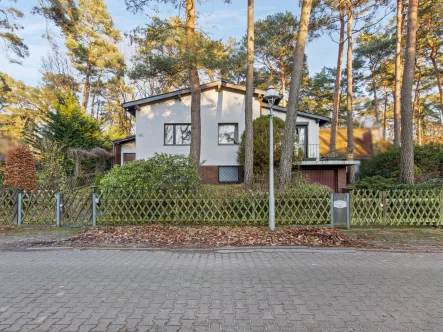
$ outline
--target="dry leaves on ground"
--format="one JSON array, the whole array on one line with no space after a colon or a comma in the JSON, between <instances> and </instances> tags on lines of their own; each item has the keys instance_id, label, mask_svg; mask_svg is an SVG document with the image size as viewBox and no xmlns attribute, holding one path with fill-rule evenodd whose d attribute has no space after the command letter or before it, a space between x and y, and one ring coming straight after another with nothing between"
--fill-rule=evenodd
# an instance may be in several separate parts
<instances>
[{"instance_id":1,"label":"dry leaves on ground","mask_svg":"<svg viewBox=\"0 0 443 332\"><path fill-rule=\"evenodd\" d=\"M71 241L71 245L129 245L134 244L155 247L203 247L201 248L228 246L295 246L332 247L336 246L361 247L366 244L361 241L352 239L334 229L323 227L305 227L301 228L283 227L272 232L263 227L253 227L249 226L241 227L224 226L180 227L153 225L141 227L103 227L87 229L80 235Z\"/></svg>"},{"instance_id":2,"label":"dry leaves on ground","mask_svg":"<svg viewBox=\"0 0 443 332\"><path fill-rule=\"evenodd\" d=\"M1 226L0 224L0 233L5 232L16 229L18 227L14 226Z\"/></svg>"}]
</instances>

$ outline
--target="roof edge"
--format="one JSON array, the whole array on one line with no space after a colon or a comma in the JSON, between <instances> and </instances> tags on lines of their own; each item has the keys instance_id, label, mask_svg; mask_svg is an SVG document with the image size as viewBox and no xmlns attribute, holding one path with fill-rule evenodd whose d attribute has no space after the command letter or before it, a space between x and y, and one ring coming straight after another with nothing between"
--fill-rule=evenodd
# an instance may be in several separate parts
<instances>
[{"instance_id":1,"label":"roof edge","mask_svg":"<svg viewBox=\"0 0 443 332\"><path fill-rule=\"evenodd\" d=\"M132 135L128 136L124 138L113 140L112 141L113 144L118 144L132 141L136 139L136 135Z\"/></svg>"}]
</instances>

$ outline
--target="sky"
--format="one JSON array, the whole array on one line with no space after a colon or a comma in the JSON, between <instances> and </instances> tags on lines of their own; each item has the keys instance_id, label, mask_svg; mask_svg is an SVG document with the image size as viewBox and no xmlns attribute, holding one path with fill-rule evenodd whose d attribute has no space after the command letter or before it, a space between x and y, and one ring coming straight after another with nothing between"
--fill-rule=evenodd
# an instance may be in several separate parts
<instances>
[{"instance_id":1,"label":"sky","mask_svg":"<svg viewBox=\"0 0 443 332\"><path fill-rule=\"evenodd\" d=\"M30 56L23 61L21 65L9 63L4 53L0 51L0 71L5 72L15 79L24 81L25 84L35 86L39 83L41 76L41 58L51 53L51 47L48 41L42 38L46 30L46 22L43 17L31 14L31 10L36 4L37 0L19 0L16 7L24 12L25 17L17 21L25 28L18 33L29 47ZM247 0L232 0L230 5L221 0L207 0L202 4L198 4L197 9L200 14L198 18L198 25L212 38L226 40L230 37L239 39L246 34ZM338 46L327 34L308 44L306 52L308 59L309 71L311 75L319 71L324 67L335 67ZM132 29L149 21L145 15L141 14L135 15L126 10L125 0L104 0L117 28L123 33L131 31ZM300 12L299 1L295 0L255 0L255 20L262 19L269 15L279 12L289 11L298 16ZM126 56L130 56L131 48L127 41L121 43L120 49ZM179 13L163 6L160 10L160 16L174 15ZM63 47L63 39L60 37L59 45Z\"/></svg>"}]
</instances>

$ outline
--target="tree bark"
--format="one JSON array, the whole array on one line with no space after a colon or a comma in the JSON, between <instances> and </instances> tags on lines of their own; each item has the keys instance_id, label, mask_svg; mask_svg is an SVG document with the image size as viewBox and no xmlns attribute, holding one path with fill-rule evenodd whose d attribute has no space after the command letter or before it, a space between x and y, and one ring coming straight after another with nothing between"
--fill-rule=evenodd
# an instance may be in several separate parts
<instances>
[{"instance_id":1,"label":"tree bark","mask_svg":"<svg viewBox=\"0 0 443 332\"><path fill-rule=\"evenodd\" d=\"M388 100L388 93L386 87L384 87L385 96L384 100L384 104L383 121L383 125L382 129L383 131L382 136L385 141L386 139L386 130L387 118Z\"/></svg>"},{"instance_id":2,"label":"tree bark","mask_svg":"<svg viewBox=\"0 0 443 332\"><path fill-rule=\"evenodd\" d=\"M82 103L82 107L85 112L87 111L88 101L89 103L90 89L90 77L92 68L90 62L88 62L86 70L85 82L84 87L83 98Z\"/></svg>"},{"instance_id":3,"label":"tree bark","mask_svg":"<svg viewBox=\"0 0 443 332\"><path fill-rule=\"evenodd\" d=\"M312 0L303 0L296 46L293 65L288 105L286 113L285 130L279 169L279 181L282 186L291 184L292 174L292 165L294 150L297 113L300 91L301 81L303 73L304 57L310 17L312 6Z\"/></svg>"},{"instance_id":4,"label":"tree bark","mask_svg":"<svg viewBox=\"0 0 443 332\"><path fill-rule=\"evenodd\" d=\"M186 0L186 25L185 29L186 47L190 60L188 69L190 82L191 94L191 137L190 154L196 161L200 162L201 146L201 116L200 112L201 96L200 80L198 70L195 64L195 47L194 43L195 31L195 5L194 0Z\"/></svg>"},{"instance_id":5,"label":"tree bark","mask_svg":"<svg viewBox=\"0 0 443 332\"><path fill-rule=\"evenodd\" d=\"M422 74L421 68L417 64L417 58L415 62L416 71L418 72L418 76L416 79L416 84L414 92L414 97L412 105L412 111L416 116L417 121L417 125L415 126L416 134L416 140L418 145L420 146L421 144L421 125L422 127L421 119L419 103L420 95L420 86Z\"/></svg>"},{"instance_id":6,"label":"tree bark","mask_svg":"<svg viewBox=\"0 0 443 332\"><path fill-rule=\"evenodd\" d=\"M401 59L402 43L402 32L403 0L397 0L396 35L396 45L395 68L395 79L394 102L394 146L400 147L401 142L400 137L401 108L400 93L401 87L402 65Z\"/></svg>"},{"instance_id":7,"label":"tree bark","mask_svg":"<svg viewBox=\"0 0 443 332\"><path fill-rule=\"evenodd\" d=\"M440 118L442 126L443 126L443 92L442 81L439 69L437 64L436 57L436 50L432 52L430 57L433 65L436 76L437 82L437 86L439 91L440 103L441 113Z\"/></svg>"},{"instance_id":8,"label":"tree bark","mask_svg":"<svg viewBox=\"0 0 443 332\"><path fill-rule=\"evenodd\" d=\"M379 102L377 94L377 88L374 75L373 73L373 89L374 105L374 109L376 124L379 129L380 129L380 125L379 110Z\"/></svg>"},{"instance_id":9,"label":"tree bark","mask_svg":"<svg viewBox=\"0 0 443 332\"><path fill-rule=\"evenodd\" d=\"M443 90L441 77L439 68L437 62L438 54L438 50L437 46L434 41L431 41L430 34L428 34L426 38L427 40L427 44L431 51L429 57L431 60L435 73L437 81L437 86L439 91L440 107L440 117L441 123L443 126ZM434 23L433 20L433 15L429 14L427 26L428 30L432 30L431 29Z\"/></svg>"},{"instance_id":10,"label":"tree bark","mask_svg":"<svg viewBox=\"0 0 443 332\"><path fill-rule=\"evenodd\" d=\"M246 82L245 117L245 154L244 181L245 189L251 189L254 183L253 164L253 94L254 86L253 88L254 70L254 0L248 0L248 16L247 39L247 73Z\"/></svg>"},{"instance_id":11,"label":"tree bark","mask_svg":"<svg viewBox=\"0 0 443 332\"><path fill-rule=\"evenodd\" d=\"M407 34L404 72L401 91L401 139L400 162L400 183L413 184L414 182L414 157L413 134L413 120L412 97L412 90L415 72L416 43L417 25L417 16L418 0L409 0L408 13Z\"/></svg>"},{"instance_id":12,"label":"tree bark","mask_svg":"<svg viewBox=\"0 0 443 332\"><path fill-rule=\"evenodd\" d=\"M354 160L354 150L353 127L353 63L352 65L353 57L353 34L352 30L353 24L353 14L351 6L352 5L348 5L347 12L348 19L347 28L347 37L348 41L347 56L347 154L348 152L347 160ZM353 184L355 181L355 165L348 166L348 178L349 184Z\"/></svg>"},{"instance_id":13,"label":"tree bark","mask_svg":"<svg viewBox=\"0 0 443 332\"><path fill-rule=\"evenodd\" d=\"M340 102L341 82L342 72L342 67L344 48L345 19L345 11L343 7L340 2L340 24L339 45L337 61L337 71L335 80L334 95L333 107L331 128L330 151L330 156L335 157L336 155L336 139L337 133L338 121Z\"/></svg>"},{"instance_id":14,"label":"tree bark","mask_svg":"<svg viewBox=\"0 0 443 332\"><path fill-rule=\"evenodd\" d=\"M285 72L283 68L282 69L282 76L281 80L282 88L281 93L282 91L282 107L286 107L287 106L286 99L286 85Z\"/></svg>"}]
</instances>

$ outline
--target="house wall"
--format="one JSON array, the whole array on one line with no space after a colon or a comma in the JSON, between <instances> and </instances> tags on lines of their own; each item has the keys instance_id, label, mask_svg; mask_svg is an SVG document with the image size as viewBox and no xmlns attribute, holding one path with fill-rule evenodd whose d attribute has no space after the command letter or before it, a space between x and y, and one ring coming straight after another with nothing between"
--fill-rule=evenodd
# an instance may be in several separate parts
<instances>
[{"instance_id":1,"label":"house wall","mask_svg":"<svg viewBox=\"0 0 443 332\"><path fill-rule=\"evenodd\" d=\"M238 165L237 156L238 145L218 145L218 123L238 123L239 137L244 131L244 119L245 95L239 91L223 89L219 92L215 89L202 91L201 98L201 121L202 125L201 158L204 166L211 166L220 165L225 166ZM191 95L143 106L136 112L136 159L146 159L151 157L156 153L181 154L185 155L189 154L190 146L172 146L164 145L164 125L176 123L191 123L190 109L191 101ZM319 125L315 120L299 116L297 122L308 124L308 144L318 144ZM260 116L260 102L254 96L253 105L253 115L255 119ZM277 117L285 118L285 112L274 112ZM269 110L263 107L262 114L269 114Z\"/></svg>"}]
</instances>

